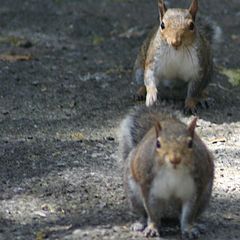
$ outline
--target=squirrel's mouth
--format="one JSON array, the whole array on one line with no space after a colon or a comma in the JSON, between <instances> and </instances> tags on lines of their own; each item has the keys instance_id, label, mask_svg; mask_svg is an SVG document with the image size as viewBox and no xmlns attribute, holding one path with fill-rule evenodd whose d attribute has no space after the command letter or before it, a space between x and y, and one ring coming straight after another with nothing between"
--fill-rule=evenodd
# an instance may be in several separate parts
<instances>
[{"instance_id":1,"label":"squirrel's mouth","mask_svg":"<svg viewBox=\"0 0 240 240\"><path fill-rule=\"evenodd\" d=\"M167 164L171 167L170 168L176 169L180 167L181 165L182 160L181 157L167 157L167 160L169 164Z\"/></svg>"},{"instance_id":2,"label":"squirrel's mouth","mask_svg":"<svg viewBox=\"0 0 240 240\"><path fill-rule=\"evenodd\" d=\"M183 44L171 44L173 43L169 44L176 50L177 50L182 47L180 46Z\"/></svg>"},{"instance_id":3,"label":"squirrel's mouth","mask_svg":"<svg viewBox=\"0 0 240 240\"><path fill-rule=\"evenodd\" d=\"M167 41L168 45L175 49L175 50L179 50L177 49L181 48L182 44L182 40L181 39L177 39L173 38L174 39L167 39Z\"/></svg>"},{"instance_id":4,"label":"squirrel's mouth","mask_svg":"<svg viewBox=\"0 0 240 240\"><path fill-rule=\"evenodd\" d=\"M171 159L170 158L170 163L174 166L176 166L180 164L181 162L181 158L179 157L175 157Z\"/></svg>"}]
</instances>

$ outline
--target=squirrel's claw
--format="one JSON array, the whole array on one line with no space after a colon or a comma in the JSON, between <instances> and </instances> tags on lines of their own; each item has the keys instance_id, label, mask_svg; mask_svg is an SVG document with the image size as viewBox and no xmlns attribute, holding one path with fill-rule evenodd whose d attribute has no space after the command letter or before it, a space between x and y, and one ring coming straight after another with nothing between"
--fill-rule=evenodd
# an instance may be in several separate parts
<instances>
[{"instance_id":1,"label":"squirrel's claw","mask_svg":"<svg viewBox=\"0 0 240 240\"><path fill-rule=\"evenodd\" d=\"M184 113L186 115L192 114L195 115L198 113L198 109L200 108L204 109L208 109L212 104L213 106L214 100L210 98L204 98L200 99L194 98L187 98L185 102Z\"/></svg>"},{"instance_id":2,"label":"squirrel's claw","mask_svg":"<svg viewBox=\"0 0 240 240\"><path fill-rule=\"evenodd\" d=\"M194 98L187 98L185 101L184 114L187 115L191 115L189 114L196 115L197 115L198 111L198 106L199 102L198 99Z\"/></svg>"},{"instance_id":3,"label":"squirrel's claw","mask_svg":"<svg viewBox=\"0 0 240 240\"><path fill-rule=\"evenodd\" d=\"M204 98L199 101L199 105L200 103L201 108L206 109L210 108L210 106L211 108L213 104L214 106L214 102L215 102L213 98L212 98L206 97L208 98Z\"/></svg>"},{"instance_id":4,"label":"squirrel's claw","mask_svg":"<svg viewBox=\"0 0 240 240\"><path fill-rule=\"evenodd\" d=\"M192 108L188 108L186 106L183 111L184 114L187 115L194 115L194 116L198 114L198 110L197 107Z\"/></svg>"}]
</instances>

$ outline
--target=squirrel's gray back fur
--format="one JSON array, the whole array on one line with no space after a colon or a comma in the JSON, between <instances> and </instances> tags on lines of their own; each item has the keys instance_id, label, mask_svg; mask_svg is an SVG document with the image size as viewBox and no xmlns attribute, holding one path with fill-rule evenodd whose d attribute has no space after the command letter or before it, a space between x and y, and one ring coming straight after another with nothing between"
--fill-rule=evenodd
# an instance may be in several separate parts
<instances>
[{"instance_id":1,"label":"squirrel's gray back fur","mask_svg":"<svg viewBox=\"0 0 240 240\"><path fill-rule=\"evenodd\" d=\"M156 115L158 120L163 120L167 118L169 118L169 113L161 113L161 114L154 109L154 107L150 108L143 106L141 107L137 107L127 115L121 123L120 127L119 136L119 144L120 156L121 160L125 160L129 154L132 149L139 143L144 136L154 125L156 121Z\"/></svg>"}]
</instances>

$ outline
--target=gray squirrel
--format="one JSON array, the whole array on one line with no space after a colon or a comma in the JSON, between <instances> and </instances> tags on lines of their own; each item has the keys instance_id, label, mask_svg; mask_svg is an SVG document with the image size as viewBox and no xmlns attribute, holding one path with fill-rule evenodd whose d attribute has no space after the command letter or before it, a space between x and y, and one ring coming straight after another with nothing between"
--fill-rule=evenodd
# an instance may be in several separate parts
<instances>
[{"instance_id":1,"label":"gray squirrel","mask_svg":"<svg viewBox=\"0 0 240 240\"><path fill-rule=\"evenodd\" d=\"M134 81L142 85L137 92L137 99L146 99L146 106L152 106L157 100L158 89L161 95L166 93L167 97L174 98L180 93L185 99L184 113L196 114L199 106L208 107L207 96L205 89L211 80L213 69L213 62L210 42L213 36L214 29L207 25L203 27L196 21L196 17L198 10L198 0L193 0L188 9L170 8L168 10L163 0L158 0L158 4L160 20L160 24L154 27L147 37L141 47L135 62L134 69ZM175 96L170 96L175 90ZM165 92L165 88L170 91Z\"/></svg>"},{"instance_id":2,"label":"gray squirrel","mask_svg":"<svg viewBox=\"0 0 240 240\"><path fill-rule=\"evenodd\" d=\"M119 149L121 156L122 165L124 168L124 182L125 190L132 208L139 216L140 220L133 225L133 230L138 231L142 231L146 237L160 236L161 232L161 217L179 217L182 237L184 239L193 239L198 237L203 228L195 222L208 204L211 196L214 174L214 165L212 156L203 142L195 132L197 118L193 119L188 126L170 114L157 112L151 108L144 107L136 110L125 117L121 124L119 134Z\"/></svg>"}]
</instances>

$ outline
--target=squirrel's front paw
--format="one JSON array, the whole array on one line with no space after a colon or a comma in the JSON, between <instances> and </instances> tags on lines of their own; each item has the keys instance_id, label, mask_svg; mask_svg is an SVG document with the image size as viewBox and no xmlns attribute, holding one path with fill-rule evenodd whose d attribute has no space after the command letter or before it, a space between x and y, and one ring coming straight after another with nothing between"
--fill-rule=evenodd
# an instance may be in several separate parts
<instances>
[{"instance_id":1,"label":"squirrel's front paw","mask_svg":"<svg viewBox=\"0 0 240 240\"><path fill-rule=\"evenodd\" d=\"M160 236L157 228L152 224L151 224L147 226L144 231L144 235L147 237L158 237Z\"/></svg>"},{"instance_id":2,"label":"squirrel's front paw","mask_svg":"<svg viewBox=\"0 0 240 240\"><path fill-rule=\"evenodd\" d=\"M150 86L152 87L146 87L147 91L146 100L146 106L149 107L153 105L157 100L157 88L155 87Z\"/></svg>"},{"instance_id":3,"label":"squirrel's front paw","mask_svg":"<svg viewBox=\"0 0 240 240\"><path fill-rule=\"evenodd\" d=\"M197 224L188 229L183 230L182 233L182 239L185 240L189 240L198 239L200 235L206 231L206 229L205 225L201 224Z\"/></svg>"}]
</instances>

